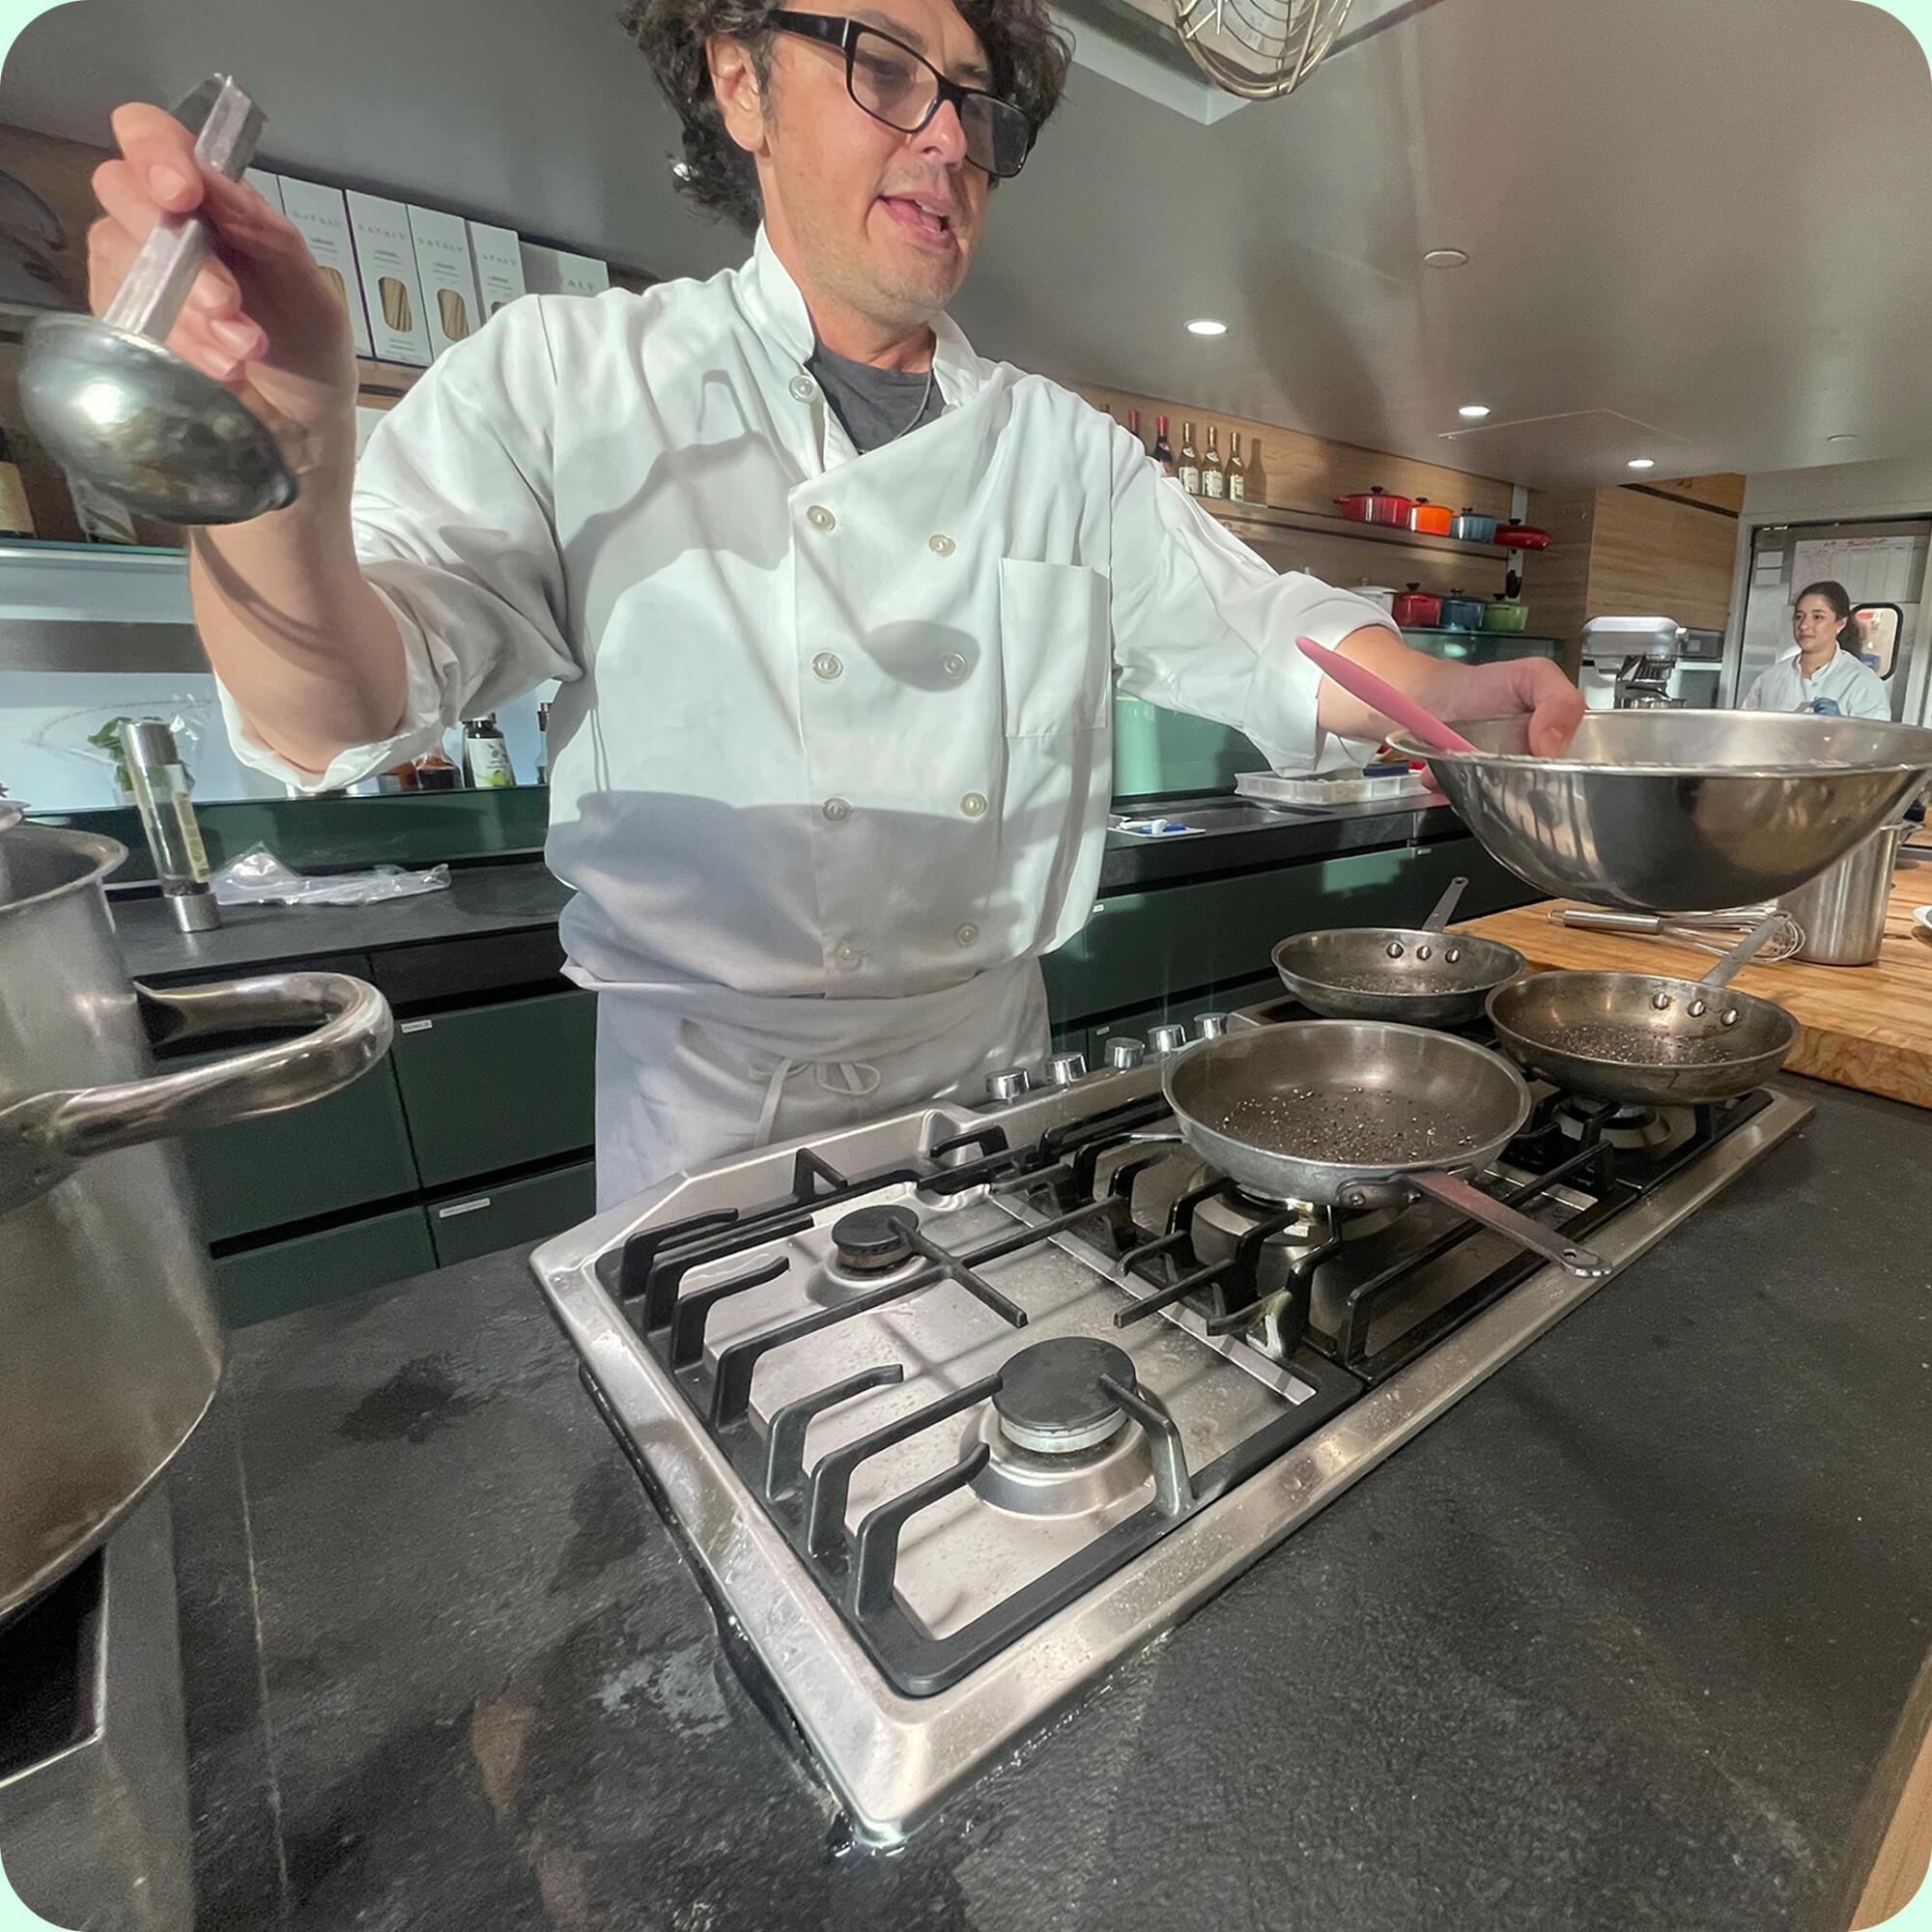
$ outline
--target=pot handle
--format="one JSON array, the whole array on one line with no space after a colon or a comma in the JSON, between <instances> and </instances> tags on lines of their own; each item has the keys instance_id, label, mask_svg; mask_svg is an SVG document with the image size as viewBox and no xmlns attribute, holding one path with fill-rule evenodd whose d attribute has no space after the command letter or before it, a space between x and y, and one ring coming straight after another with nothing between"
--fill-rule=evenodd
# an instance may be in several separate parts
<instances>
[{"instance_id":1,"label":"pot handle","mask_svg":"<svg viewBox=\"0 0 1932 1932\"><path fill-rule=\"evenodd\" d=\"M1455 1210L1559 1264L1575 1276L1587 1279L1606 1277L1614 1270L1591 1250L1566 1240L1544 1226L1492 1197L1459 1176L1442 1172L1425 1171L1406 1175L1408 1184Z\"/></svg>"},{"instance_id":2,"label":"pot handle","mask_svg":"<svg viewBox=\"0 0 1932 1932\"><path fill-rule=\"evenodd\" d=\"M311 1033L192 1068L123 1083L43 1093L0 1109L0 1213L6 1212L61 1181L88 1156L295 1107L345 1088L382 1058L392 1038L392 1023L386 1001L372 985L339 973L298 972L167 991L135 986L156 1043L320 1022Z\"/></svg>"}]
</instances>

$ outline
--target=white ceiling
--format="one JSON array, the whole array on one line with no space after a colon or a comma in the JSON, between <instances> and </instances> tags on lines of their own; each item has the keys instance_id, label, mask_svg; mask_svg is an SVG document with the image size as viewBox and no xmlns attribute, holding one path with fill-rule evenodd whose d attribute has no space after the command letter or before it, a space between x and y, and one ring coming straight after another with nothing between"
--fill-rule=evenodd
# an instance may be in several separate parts
<instances>
[{"instance_id":1,"label":"white ceiling","mask_svg":"<svg viewBox=\"0 0 1932 1932\"><path fill-rule=\"evenodd\" d=\"M1544 485L1625 479L1628 455L1655 455L1660 475L1914 456L1932 444L1924 319L1932 310L1932 77L1911 34L1877 7L1823 0L1446 0L1341 54L1290 100L1250 106L1208 126L1082 66L1024 178L998 192L982 258L955 312L984 354ZM36 21L6 62L0 118L98 140L116 99L173 97L213 67L232 67L270 109L270 154L292 170L392 188L668 273L706 273L743 252L734 234L696 220L669 192L674 131L644 67L613 22L618 0L341 0L300 8L253 0L79 0ZM1419 257L1441 244L1468 251L1468 268L1431 271ZM1181 323L1207 312L1231 324L1218 342L1186 336ZM1495 412L1474 434L1454 413L1472 400ZM1126 72L1084 29L1093 60ZM1360 0L1360 21L1393 1Z\"/></svg>"}]
</instances>

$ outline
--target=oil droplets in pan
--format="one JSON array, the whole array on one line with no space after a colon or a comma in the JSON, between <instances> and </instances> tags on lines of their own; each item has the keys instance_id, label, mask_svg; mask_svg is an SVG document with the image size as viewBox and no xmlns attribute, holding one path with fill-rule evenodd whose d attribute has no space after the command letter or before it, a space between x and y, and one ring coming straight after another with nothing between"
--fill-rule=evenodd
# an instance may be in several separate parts
<instances>
[{"instance_id":1,"label":"oil droplets in pan","mask_svg":"<svg viewBox=\"0 0 1932 1932\"><path fill-rule=\"evenodd\" d=\"M1374 1166L1452 1159L1469 1141L1468 1130L1450 1110L1379 1089L1288 1087L1273 1093L1244 1095L1229 1107L1216 1124L1219 1131L1262 1151L1348 1165Z\"/></svg>"}]
</instances>

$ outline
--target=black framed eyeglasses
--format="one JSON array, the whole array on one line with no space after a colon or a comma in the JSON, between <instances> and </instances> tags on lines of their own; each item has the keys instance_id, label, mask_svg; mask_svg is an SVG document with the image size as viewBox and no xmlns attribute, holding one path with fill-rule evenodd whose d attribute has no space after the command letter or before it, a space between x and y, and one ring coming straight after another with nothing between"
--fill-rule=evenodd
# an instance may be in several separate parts
<instances>
[{"instance_id":1,"label":"black framed eyeglasses","mask_svg":"<svg viewBox=\"0 0 1932 1932\"><path fill-rule=\"evenodd\" d=\"M847 93L871 117L900 132L913 133L924 128L944 102L954 106L964 134L967 158L996 180L1019 174L1037 132L1022 108L984 90L961 85L948 77L913 48L885 32L848 17L776 10L768 17L776 28L831 45L845 54Z\"/></svg>"}]
</instances>

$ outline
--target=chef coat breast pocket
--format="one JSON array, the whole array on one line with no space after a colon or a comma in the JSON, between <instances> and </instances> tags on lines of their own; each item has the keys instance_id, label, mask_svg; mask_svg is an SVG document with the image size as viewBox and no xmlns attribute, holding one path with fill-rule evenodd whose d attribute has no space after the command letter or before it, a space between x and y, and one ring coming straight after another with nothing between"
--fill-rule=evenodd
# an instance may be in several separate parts
<instances>
[{"instance_id":1,"label":"chef coat breast pocket","mask_svg":"<svg viewBox=\"0 0 1932 1932\"><path fill-rule=\"evenodd\" d=\"M1047 736L1100 725L1111 686L1110 585L1103 574L1084 566L1006 558L1000 561L1000 632L1007 736L1013 737Z\"/></svg>"}]
</instances>

